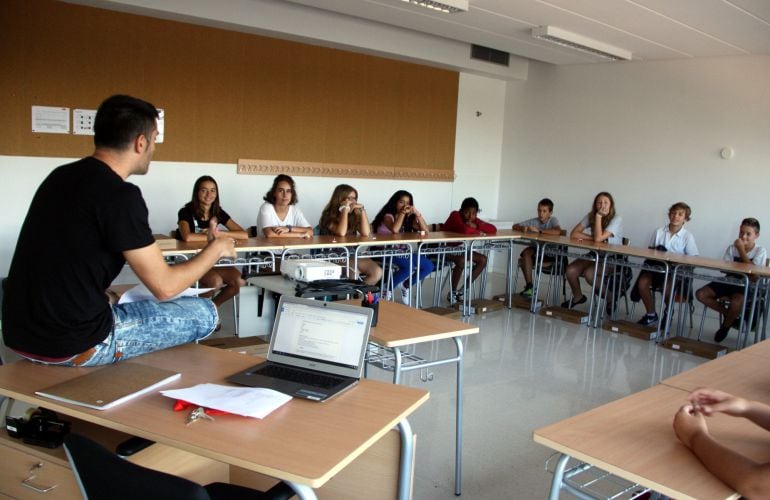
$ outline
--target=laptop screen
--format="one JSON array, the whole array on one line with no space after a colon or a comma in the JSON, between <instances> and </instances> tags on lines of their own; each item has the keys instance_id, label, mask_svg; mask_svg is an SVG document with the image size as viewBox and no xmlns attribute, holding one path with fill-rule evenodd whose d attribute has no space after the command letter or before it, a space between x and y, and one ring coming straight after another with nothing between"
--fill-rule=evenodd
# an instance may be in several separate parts
<instances>
[{"instance_id":1,"label":"laptop screen","mask_svg":"<svg viewBox=\"0 0 770 500\"><path fill-rule=\"evenodd\" d=\"M368 311L362 308L348 307L339 309L319 301L304 301L300 303L288 300L282 300L279 307L271 348L271 354L302 360L316 361L345 368L358 369L360 364L362 349L368 339L369 331Z\"/></svg>"}]
</instances>

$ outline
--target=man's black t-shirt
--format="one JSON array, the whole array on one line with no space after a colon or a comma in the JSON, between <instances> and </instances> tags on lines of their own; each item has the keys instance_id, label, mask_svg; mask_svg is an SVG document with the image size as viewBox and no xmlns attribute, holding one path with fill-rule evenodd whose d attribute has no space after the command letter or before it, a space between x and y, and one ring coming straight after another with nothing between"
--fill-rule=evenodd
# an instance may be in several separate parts
<instances>
[{"instance_id":1,"label":"man's black t-shirt","mask_svg":"<svg viewBox=\"0 0 770 500\"><path fill-rule=\"evenodd\" d=\"M56 169L45 179L35 194L21 230L10 269L3 304L3 337L8 347L31 354L49 357L66 357L86 351L106 338L112 327L112 313L105 292L125 263L122 251L146 247L154 241L148 222L148 211L138 187L125 181L104 163L91 156Z\"/></svg>"}]
</instances>

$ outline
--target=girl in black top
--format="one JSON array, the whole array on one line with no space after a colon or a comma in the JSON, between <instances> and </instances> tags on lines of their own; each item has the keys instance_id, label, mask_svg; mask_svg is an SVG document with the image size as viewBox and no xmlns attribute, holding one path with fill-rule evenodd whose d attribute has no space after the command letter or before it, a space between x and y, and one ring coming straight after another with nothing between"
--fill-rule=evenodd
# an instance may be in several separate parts
<instances>
[{"instance_id":1,"label":"girl in black top","mask_svg":"<svg viewBox=\"0 0 770 500\"><path fill-rule=\"evenodd\" d=\"M209 231L219 231L219 226L224 226L229 232L233 239L247 239L247 232L231 218L220 206L217 183L211 176L203 176L196 180L192 195L192 200L178 211L178 238L184 241L207 241ZM200 286L215 289L210 295L215 305L219 306L239 293L240 287L246 284L241 277L241 272L234 266L214 267L199 279Z\"/></svg>"}]
</instances>

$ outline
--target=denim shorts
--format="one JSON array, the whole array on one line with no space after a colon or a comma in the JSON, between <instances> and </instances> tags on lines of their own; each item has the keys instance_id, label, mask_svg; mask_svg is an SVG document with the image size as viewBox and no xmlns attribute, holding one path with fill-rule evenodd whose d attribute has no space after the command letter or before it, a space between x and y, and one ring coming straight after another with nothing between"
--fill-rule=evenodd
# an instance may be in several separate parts
<instances>
[{"instance_id":1,"label":"denim shorts","mask_svg":"<svg viewBox=\"0 0 770 500\"><path fill-rule=\"evenodd\" d=\"M197 297L184 297L171 301L162 302L150 301L140 301L112 306L114 324L112 330L104 341L94 346L94 353L85 361L76 366L94 366L110 364L116 361L128 359L159 350L203 339L213 332L219 321L217 308L211 300ZM75 365L74 360L80 356L74 356L72 359L54 364L66 366Z\"/></svg>"}]
</instances>

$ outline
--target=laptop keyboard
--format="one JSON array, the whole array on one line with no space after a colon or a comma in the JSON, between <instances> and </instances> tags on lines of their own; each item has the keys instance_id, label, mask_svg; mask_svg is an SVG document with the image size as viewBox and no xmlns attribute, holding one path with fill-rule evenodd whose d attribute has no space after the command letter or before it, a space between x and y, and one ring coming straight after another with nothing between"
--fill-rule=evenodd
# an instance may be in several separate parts
<instances>
[{"instance_id":1,"label":"laptop keyboard","mask_svg":"<svg viewBox=\"0 0 770 500\"><path fill-rule=\"evenodd\" d=\"M298 370L273 364L269 364L262 367L255 372L261 375L326 389L334 386L344 380L341 378L317 373Z\"/></svg>"}]
</instances>

